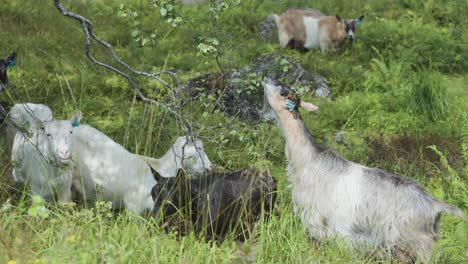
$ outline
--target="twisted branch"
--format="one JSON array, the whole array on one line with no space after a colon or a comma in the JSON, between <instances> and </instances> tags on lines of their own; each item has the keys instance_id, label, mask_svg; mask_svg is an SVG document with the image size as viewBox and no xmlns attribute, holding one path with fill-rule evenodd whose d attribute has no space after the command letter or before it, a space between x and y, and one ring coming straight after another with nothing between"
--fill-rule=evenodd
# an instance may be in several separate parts
<instances>
[{"instance_id":1,"label":"twisted branch","mask_svg":"<svg viewBox=\"0 0 468 264\"><path fill-rule=\"evenodd\" d=\"M180 95L174 87L160 77L162 75L168 75L175 79L178 87L180 85L180 81L177 75L169 71L165 71L154 73L149 73L136 70L120 59L120 58L116 53L111 44L99 38L93 31L94 25L90 20L78 14L69 11L63 7L59 0L54 0L54 4L61 14L74 19L80 22L84 35L85 33L86 42L85 46L86 56L94 63L124 77L136 92L139 98L144 102L158 106L174 114L179 120L183 121L184 125L190 127L190 131L192 126L191 122L183 118L181 114L176 111L179 109L174 109L165 104L156 101L145 96L136 83L130 75L114 67L96 59L91 53L91 38L109 50L114 60L119 64L134 74L154 79L158 81L171 90L175 97L180 99Z\"/></svg>"},{"instance_id":2,"label":"twisted branch","mask_svg":"<svg viewBox=\"0 0 468 264\"><path fill-rule=\"evenodd\" d=\"M225 125L220 125L207 127L203 127L195 125L183 116L181 108L184 106L182 95L179 88L180 86L180 81L178 77L175 73L168 71L163 71L155 73L149 73L136 70L120 59L114 50L111 44L99 38L93 31L94 25L90 20L78 14L71 12L63 7L59 0L54 0L54 5L62 15L75 19L79 22L85 35L86 41L85 47L86 55L93 63L105 68L124 77L136 92L139 98L144 102L161 107L166 110L175 115L177 119L181 121L183 127L184 133L192 138L196 138L199 133L193 130L209 130L221 128L226 128L234 124L237 119L236 116ZM165 104L156 101L145 96L141 91L136 83L130 75L112 66L97 60L91 53L91 38L110 51L113 58L116 62L127 70L134 74L154 79L158 81L172 91L174 97L178 99L178 106L174 109ZM177 85L177 89L167 82L158 76L169 75L174 79ZM196 140L192 142L196 144ZM197 154L201 156L201 152ZM218 58L216 58L218 63L219 64Z\"/></svg>"},{"instance_id":3,"label":"twisted branch","mask_svg":"<svg viewBox=\"0 0 468 264\"><path fill-rule=\"evenodd\" d=\"M138 96L143 102L155 105L163 108L176 116L176 118L182 122L186 134L187 133L194 134L194 129L201 130L208 130L220 128L225 128L232 125L237 118L236 116L226 124L214 126L206 127L199 126L194 124L183 116L180 111L184 104L180 90L180 80L175 73L168 71L164 71L153 73L149 73L142 71L138 71L120 59L120 58L116 53L111 44L99 38L93 31L94 25L90 20L78 14L71 12L63 7L59 0L54 0L54 4L61 14L74 19L80 22L83 31L85 35L86 41L85 48L87 57L94 63L118 74L124 77L136 92ZM109 50L114 60L120 65L134 74L154 79L160 82L172 92L174 97L178 99L178 105L175 109L165 104L156 101L145 96L141 91L136 83L130 75L112 66L97 60L91 53L91 38ZM178 88L176 89L170 84L158 76L169 75L175 80Z\"/></svg>"}]
</instances>

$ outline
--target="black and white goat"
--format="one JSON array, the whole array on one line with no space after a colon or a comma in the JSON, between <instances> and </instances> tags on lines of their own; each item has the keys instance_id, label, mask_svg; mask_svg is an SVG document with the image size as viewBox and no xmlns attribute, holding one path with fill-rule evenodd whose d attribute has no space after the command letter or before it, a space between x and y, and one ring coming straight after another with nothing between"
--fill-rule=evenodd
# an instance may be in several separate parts
<instances>
[{"instance_id":1,"label":"black and white goat","mask_svg":"<svg viewBox=\"0 0 468 264\"><path fill-rule=\"evenodd\" d=\"M292 194L296 212L300 215L302 221L308 228L311 237L319 241L327 237L341 236L347 239L353 244L364 244L381 247L404 261L408 261L417 256L425 263L430 261L435 243L438 238L440 217L443 212L465 218L464 213L458 208L438 200L416 182L376 168L370 168L347 160L317 144L310 135L298 111L299 106L311 112L319 108L302 100L289 88L268 77L264 82L265 99L277 115L278 122L286 140L286 157L288 161L287 175L292 185Z\"/></svg>"}]
</instances>

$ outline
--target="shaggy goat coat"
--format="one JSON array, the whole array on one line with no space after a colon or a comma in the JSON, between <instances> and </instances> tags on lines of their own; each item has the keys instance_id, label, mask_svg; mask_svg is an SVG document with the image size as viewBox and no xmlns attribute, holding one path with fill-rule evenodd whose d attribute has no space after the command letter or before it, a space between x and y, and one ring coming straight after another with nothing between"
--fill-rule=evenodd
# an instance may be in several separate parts
<instances>
[{"instance_id":1,"label":"shaggy goat coat","mask_svg":"<svg viewBox=\"0 0 468 264\"><path fill-rule=\"evenodd\" d=\"M296 108L286 109L284 105L292 101L280 94L279 90L288 90L293 93L290 89L279 84L272 79L265 82L265 95L269 104L276 112L279 125L282 130L286 140L287 175L292 184L292 191L295 210L308 228L311 237L320 241L327 237L342 236L356 243L383 247L404 260L407 255L418 256L425 262L429 261L435 243L438 238L440 216L442 212L464 217L464 213L458 208L437 200L416 182L376 168L370 168L344 159L333 152L317 144L310 135L296 109L304 103L297 99Z\"/></svg>"}]
</instances>

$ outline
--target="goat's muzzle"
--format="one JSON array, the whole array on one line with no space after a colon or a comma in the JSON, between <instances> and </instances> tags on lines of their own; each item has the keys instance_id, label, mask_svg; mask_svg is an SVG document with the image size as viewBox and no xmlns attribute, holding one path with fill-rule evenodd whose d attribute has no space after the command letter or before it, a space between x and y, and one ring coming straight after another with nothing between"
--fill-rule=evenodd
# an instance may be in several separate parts
<instances>
[{"instance_id":1,"label":"goat's muzzle","mask_svg":"<svg viewBox=\"0 0 468 264\"><path fill-rule=\"evenodd\" d=\"M290 92L291 92L288 88L284 87L281 87L280 95L284 97L289 96Z\"/></svg>"}]
</instances>

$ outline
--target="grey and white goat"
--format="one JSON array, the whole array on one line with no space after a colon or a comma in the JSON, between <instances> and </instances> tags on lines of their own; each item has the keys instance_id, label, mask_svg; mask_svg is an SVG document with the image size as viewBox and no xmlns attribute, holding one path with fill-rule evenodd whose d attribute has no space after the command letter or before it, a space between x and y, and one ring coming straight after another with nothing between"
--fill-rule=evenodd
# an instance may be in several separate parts
<instances>
[{"instance_id":1,"label":"grey and white goat","mask_svg":"<svg viewBox=\"0 0 468 264\"><path fill-rule=\"evenodd\" d=\"M296 212L307 227L311 237L319 241L327 237L342 236L354 245L365 245L381 247L403 261L409 261L417 256L425 263L430 261L435 243L438 239L440 218L442 212L465 218L463 211L456 207L438 200L416 182L376 168L371 168L346 160L335 153L317 144L310 135L298 111L299 106L311 112L319 108L302 100L289 88L271 79L267 79L263 82L265 98L276 114L278 121L286 140L286 157L288 161L287 174L292 186L292 194Z\"/></svg>"}]
</instances>

